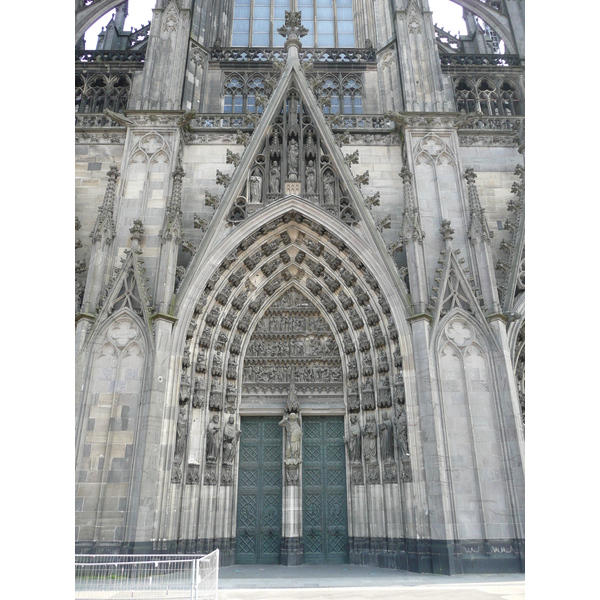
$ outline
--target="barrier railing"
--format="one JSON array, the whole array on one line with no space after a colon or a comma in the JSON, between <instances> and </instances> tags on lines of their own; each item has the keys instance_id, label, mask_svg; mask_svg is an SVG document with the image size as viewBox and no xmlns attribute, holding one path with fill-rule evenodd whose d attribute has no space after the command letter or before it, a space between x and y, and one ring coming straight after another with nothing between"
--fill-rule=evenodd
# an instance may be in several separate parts
<instances>
[{"instance_id":1,"label":"barrier railing","mask_svg":"<svg viewBox=\"0 0 600 600\"><path fill-rule=\"evenodd\" d=\"M219 551L217 550L206 556L190 555L77 555L75 563L75 600L99 600L125 598L140 600L162 599L191 600L213 600L217 599Z\"/></svg>"}]
</instances>

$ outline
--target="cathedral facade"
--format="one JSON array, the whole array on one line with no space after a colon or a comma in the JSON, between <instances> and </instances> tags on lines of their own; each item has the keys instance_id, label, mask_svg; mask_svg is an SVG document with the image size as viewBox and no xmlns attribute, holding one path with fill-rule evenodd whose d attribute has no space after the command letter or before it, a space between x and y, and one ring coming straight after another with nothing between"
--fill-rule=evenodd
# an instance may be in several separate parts
<instances>
[{"instance_id":1,"label":"cathedral facade","mask_svg":"<svg viewBox=\"0 0 600 600\"><path fill-rule=\"evenodd\" d=\"M157 0L150 25L130 32L123 29L128 6L120 0L82 0L76 4L76 553L207 553L219 547L223 564L352 563L431 573L524 571L524 4L519 0L458 0L469 34L456 37L434 24L428 0ZM95 51L84 50L81 39L94 20L117 8Z\"/></svg>"}]
</instances>

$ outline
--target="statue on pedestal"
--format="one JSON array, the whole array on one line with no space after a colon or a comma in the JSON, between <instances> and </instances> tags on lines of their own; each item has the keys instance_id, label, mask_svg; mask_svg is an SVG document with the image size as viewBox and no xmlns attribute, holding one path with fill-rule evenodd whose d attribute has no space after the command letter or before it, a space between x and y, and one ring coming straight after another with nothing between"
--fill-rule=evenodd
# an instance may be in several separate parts
<instances>
[{"instance_id":1,"label":"statue on pedestal","mask_svg":"<svg viewBox=\"0 0 600 600\"><path fill-rule=\"evenodd\" d=\"M230 415L228 420L223 429L223 437L222 441L223 447L223 464L233 464L237 442L242 432L236 428L234 415Z\"/></svg>"},{"instance_id":2,"label":"statue on pedestal","mask_svg":"<svg viewBox=\"0 0 600 600\"><path fill-rule=\"evenodd\" d=\"M361 453L362 445L360 423L359 425L357 415L354 414L350 416L350 424L348 428L348 434L343 438L348 447L349 458L351 463L360 463L361 459Z\"/></svg>"},{"instance_id":3,"label":"statue on pedestal","mask_svg":"<svg viewBox=\"0 0 600 600\"><path fill-rule=\"evenodd\" d=\"M219 446L219 433L220 435L219 419L219 415L214 415L209 423L207 428L206 449L206 460L209 462L216 462L218 456Z\"/></svg>"},{"instance_id":4,"label":"statue on pedestal","mask_svg":"<svg viewBox=\"0 0 600 600\"><path fill-rule=\"evenodd\" d=\"M285 415L279 423L280 426L284 426L286 431L286 458L290 460L290 464L294 464L291 461L301 462L300 456L302 432L301 416L294 412ZM286 459L286 464L288 463Z\"/></svg>"}]
</instances>

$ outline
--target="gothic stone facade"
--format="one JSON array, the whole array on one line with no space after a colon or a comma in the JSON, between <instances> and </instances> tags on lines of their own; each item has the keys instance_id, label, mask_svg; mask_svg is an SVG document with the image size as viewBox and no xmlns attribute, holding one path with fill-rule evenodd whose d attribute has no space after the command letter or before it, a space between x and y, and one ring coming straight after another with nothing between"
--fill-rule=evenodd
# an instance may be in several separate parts
<instances>
[{"instance_id":1,"label":"gothic stone facade","mask_svg":"<svg viewBox=\"0 0 600 600\"><path fill-rule=\"evenodd\" d=\"M354 48L341 48L342 33L328 48L317 47L321 21L289 11L270 27L271 41L261 47L233 47L238 2L158 0L150 28L127 48L78 53L76 67L76 548L79 553L207 552L219 547L224 565L239 562L347 562L434 573L524 570L524 276L523 9L522 2L461 0L469 18L481 17L505 44L505 55L492 52L480 27L459 41L434 26L426 0L381 1L337 3L351 8ZM79 3L76 40L97 17L120 3L112 0Z\"/></svg>"}]
</instances>

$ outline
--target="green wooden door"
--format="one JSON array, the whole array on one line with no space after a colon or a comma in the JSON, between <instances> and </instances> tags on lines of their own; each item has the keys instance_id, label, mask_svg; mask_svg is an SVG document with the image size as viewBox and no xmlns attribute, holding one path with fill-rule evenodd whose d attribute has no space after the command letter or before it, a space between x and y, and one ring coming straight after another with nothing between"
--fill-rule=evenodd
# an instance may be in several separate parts
<instances>
[{"instance_id":1,"label":"green wooden door","mask_svg":"<svg viewBox=\"0 0 600 600\"><path fill-rule=\"evenodd\" d=\"M303 417L303 448L302 483L304 563L320 564L325 563L348 563L347 503L345 466L344 425L343 417Z\"/></svg>"},{"instance_id":2,"label":"green wooden door","mask_svg":"<svg viewBox=\"0 0 600 600\"><path fill-rule=\"evenodd\" d=\"M278 426L279 417L242 417L239 460L238 493L236 531L236 562L240 564L279 564L280 560L282 493L282 428Z\"/></svg>"}]
</instances>

